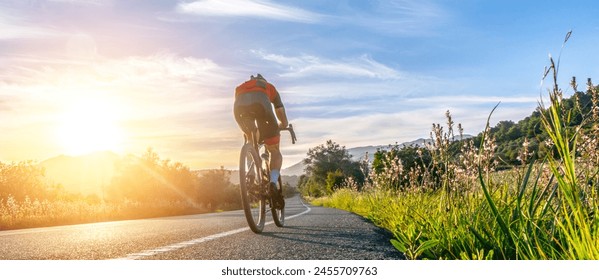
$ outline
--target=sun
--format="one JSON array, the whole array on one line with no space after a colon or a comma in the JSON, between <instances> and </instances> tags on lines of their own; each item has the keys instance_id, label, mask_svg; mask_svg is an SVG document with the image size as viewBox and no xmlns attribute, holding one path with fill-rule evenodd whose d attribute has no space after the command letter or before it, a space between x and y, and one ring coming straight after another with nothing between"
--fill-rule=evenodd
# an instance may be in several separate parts
<instances>
[{"instance_id":1,"label":"sun","mask_svg":"<svg viewBox=\"0 0 599 280\"><path fill-rule=\"evenodd\" d=\"M58 126L56 132L58 140L65 153L69 155L82 155L100 151L120 151L123 145L124 135L115 115L114 108L108 104L96 101L84 101L75 103L65 110L59 118Z\"/></svg>"}]
</instances>

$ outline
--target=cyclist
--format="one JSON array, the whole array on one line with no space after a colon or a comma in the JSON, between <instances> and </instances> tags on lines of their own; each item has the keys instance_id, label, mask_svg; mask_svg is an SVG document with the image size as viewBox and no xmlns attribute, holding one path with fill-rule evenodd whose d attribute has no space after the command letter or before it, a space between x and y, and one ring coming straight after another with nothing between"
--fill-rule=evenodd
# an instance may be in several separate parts
<instances>
[{"instance_id":1,"label":"cyclist","mask_svg":"<svg viewBox=\"0 0 599 280\"><path fill-rule=\"evenodd\" d=\"M259 139L264 141L266 147L270 154L270 177L269 190L275 201L281 206L284 202L283 198L278 192L274 191L280 175L280 171L282 164L282 155L279 148L280 138L280 129L287 128L288 122L284 106L281 100L280 95L274 86L265 79L260 73L255 76L251 75L250 79L237 86L235 92L234 115L237 123L249 140L249 132L255 130L257 125Z\"/></svg>"}]
</instances>

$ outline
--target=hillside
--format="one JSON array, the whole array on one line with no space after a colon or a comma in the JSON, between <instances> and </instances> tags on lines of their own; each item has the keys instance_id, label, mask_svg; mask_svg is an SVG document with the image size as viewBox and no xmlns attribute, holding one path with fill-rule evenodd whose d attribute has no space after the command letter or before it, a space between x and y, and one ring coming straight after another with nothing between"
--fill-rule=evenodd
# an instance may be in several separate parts
<instances>
[{"instance_id":1,"label":"hillside","mask_svg":"<svg viewBox=\"0 0 599 280\"><path fill-rule=\"evenodd\" d=\"M533 159L543 158L549 151L546 145L549 138L547 134L542 127L541 120L544 110L538 107L531 115L517 122L509 121L501 121L491 129L491 134L495 139L497 147L495 154L500 167L508 168L514 165L520 164L519 153L526 140L529 151L537 151L529 156ZM575 126L582 125L582 131L587 132L593 127L597 125L597 120L593 121L592 113L593 103L593 97L591 91L585 92L577 92L568 98L564 97L562 100L564 110L570 111L570 122L565 124L572 128ZM478 146L482 137L482 132L474 138L474 143Z\"/></svg>"},{"instance_id":2,"label":"hillside","mask_svg":"<svg viewBox=\"0 0 599 280\"><path fill-rule=\"evenodd\" d=\"M102 187L108 185L115 172L115 164L119 161L120 157L113 152L105 151L75 157L62 155L42 161L40 164L45 170L45 174L52 184L60 184L64 187L66 191L88 195L92 194L101 195Z\"/></svg>"}]
</instances>

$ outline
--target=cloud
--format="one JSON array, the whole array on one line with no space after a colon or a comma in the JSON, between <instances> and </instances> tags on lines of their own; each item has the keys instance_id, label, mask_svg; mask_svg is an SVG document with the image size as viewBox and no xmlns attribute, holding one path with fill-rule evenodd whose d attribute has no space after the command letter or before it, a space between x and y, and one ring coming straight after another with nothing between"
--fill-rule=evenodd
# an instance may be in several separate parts
<instances>
[{"instance_id":1,"label":"cloud","mask_svg":"<svg viewBox=\"0 0 599 280\"><path fill-rule=\"evenodd\" d=\"M403 76L400 72L374 60L366 54L356 58L351 58L339 61L332 60L310 55L292 56L287 56L276 54L271 54L257 50L253 50L252 53L264 60L276 63L280 65L284 73L280 74L281 77L295 78L306 77L332 77L348 79L361 78L369 78L386 80L389 79L398 79Z\"/></svg>"},{"instance_id":2,"label":"cloud","mask_svg":"<svg viewBox=\"0 0 599 280\"><path fill-rule=\"evenodd\" d=\"M211 0L198 0L198 1L179 3L176 8L177 12L184 14L213 17L246 17L259 18L283 21L308 23L312 23L320 21L322 16L302 9L273 3L269 1L251 0L229 0L225 1Z\"/></svg>"},{"instance_id":3,"label":"cloud","mask_svg":"<svg viewBox=\"0 0 599 280\"><path fill-rule=\"evenodd\" d=\"M404 0L385 0L383 1L368 1L368 6L360 5L348 10L344 10L342 14L335 17L336 24L341 24L361 27L379 33L396 36L428 36L435 34L435 30L440 27L450 19L449 13L436 3L429 0L418 1Z\"/></svg>"},{"instance_id":4,"label":"cloud","mask_svg":"<svg viewBox=\"0 0 599 280\"><path fill-rule=\"evenodd\" d=\"M0 9L0 30L3 30L0 33L0 40L24 39L39 38L58 36L62 35L62 33L54 29L50 28L46 28L34 26L30 25L26 19L18 16L11 15L10 11Z\"/></svg>"},{"instance_id":5,"label":"cloud","mask_svg":"<svg viewBox=\"0 0 599 280\"><path fill-rule=\"evenodd\" d=\"M452 114L456 123L462 123L467 133L478 134L484 127L488 114L499 101L501 104L490 120L517 120L529 115L537 103L536 98L527 96L507 96L477 94L476 87L464 87L464 81L417 74L399 70L379 62L366 55L353 58L334 59L310 55L300 55L290 56L254 50L252 54L272 67L271 73L280 73L274 81L282 95L290 120L294 125L300 141L292 150L288 150L287 158L300 160L307 150L330 139L348 147L371 145L384 145L414 140L421 137L427 138L433 123L446 124L445 113L448 109Z\"/></svg>"},{"instance_id":6,"label":"cloud","mask_svg":"<svg viewBox=\"0 0 599 280\"><path fill-rule=\"evenodd\" d=\"M288 56L268 53L264 51L252 51L254 55L272 67L270 73L278 73L278 77L272 81L279 84L278 88L291 113L295 110L298 117L310 116L321 118L342 118L350 115L363 116L376 112L386 114L432 107L439 108L438 111L445 112L449 108L456 108L468 106L494 105L499 102L513 104L536 104L536 100L528 97L510 96L487 96L471 91L477 87L465 88L463 80L444 78L402 71L379 62L366 55L355 58L332 59L309 55ZM455 94L443 95L451 92Z\"/></svg>"},{"instance_id":7,"label":"cloud","mask_svg":"<svg viewBox=\"0 0 599 280\"><path fill-rule=\"evenodd\" d=\"M461 104L465 105L488 104L506 103L515 104L535 104L538 102L538 98L535 98L527 96L486 96L464 95L457 94L455 95L447 95L443 96L441 95L437 96L417 97L411 98L405 101L411 104L423 104L428 105L432 99L436 102L444 104Z\"/></svg>"},{"instance_id":8,"label":"cloud","mask_svg":"<svg viewBox=\"0 0 599 280\"><path fill-rule=\"evenodd\" d=\"M113 4L114 0L46 0L49 2L54 2L71 4L82 5L104 6L105 6Z\"/></svg>"}]
</instances>

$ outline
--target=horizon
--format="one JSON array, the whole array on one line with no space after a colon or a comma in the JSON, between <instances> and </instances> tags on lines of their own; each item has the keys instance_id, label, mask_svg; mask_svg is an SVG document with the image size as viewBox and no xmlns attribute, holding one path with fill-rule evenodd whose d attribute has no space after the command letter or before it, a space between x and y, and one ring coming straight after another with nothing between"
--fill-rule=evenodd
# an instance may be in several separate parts
<instances>
[{"instance_id":1,"label":"horizon","mask_svg":"<svg viewBox=\"0 0 599 280\"><path fill-rule=\"evenodd\" d=\"M106 150L121 154L141 155L150 146L161 158L180 162L195 170L224 167L236 168L243 137L232 116L233 88L258 72L277 87L298 137L297 145L292 145L288 133L281 132L281 149L284 157L283 169L302 160L309 149L331 140L345 147L382 146L428 137L432 123L446 124L445 112L449 110L455 123L461 123L467 134L476 135L484 129L488 115L496 104L501 103L491 117L491 126L505 120L516 122L530 115L547 92L541 77L550 57L561 60L559 82L567 97L573 93L567 86L572 75L581 80L599 76L599 58L594 53L599 41L599 7L592 1L524 1L407 1L401 0L323 2L315 0L304 1L232 0L225 2L213 0L176 1L54 0L25 1L7 0L0 3L0 62L0 162L40 161L61 155L73 156ZM562 46L565 35L572 29L572 35L567 44Z\"/></svg>"},{"instance_id":2,"label":"horizon","mask_svg":"<svg viewBox=\"0 0 599 280\"><path fill-rule=\"evenodd\" d=\"M50 161L62 158L79 159L100 155L104 155L108 154L116 156L120 159L124 159L128 156L132 156L137 157L142 155L124 154L108 150L102 150L100 151L94 151L85 154L73 155L62 154L53 156L39 161L36 163L43 165ZM351 153L352 150L356 150L372 148L389 147L396 145L401 145L399 146L410 144L414 142L425 141L431 138L421 138L423 137L400 143L377 145L372 145L348 147L344 147L350 154L354 160L359 160L356 155ZM198 169L190 168L191 171L199 171L216 170L222 168L231 171L237 171L239 166L232 166L228 167L224 166L215 166L213 167L200 168ZM282 167L282 171L293 169L302 164L303 159L292 163L288 163L287 165ZM168 158L163 158L158 154L161 160L167 160L176 162L178 161ZM464 134L465 138L475 137L474 135ZM281 174L285 176L294 176L298 174Z\"/></svg>"}]
</instances>

